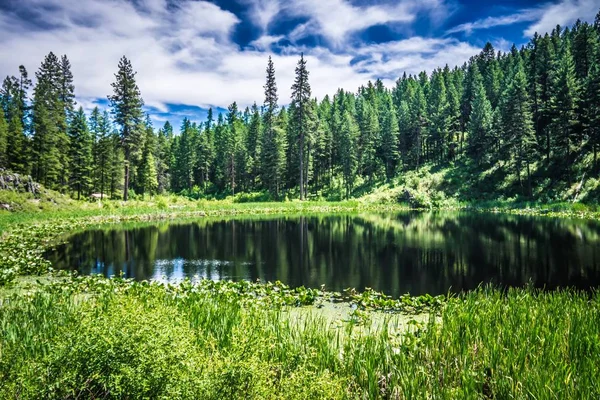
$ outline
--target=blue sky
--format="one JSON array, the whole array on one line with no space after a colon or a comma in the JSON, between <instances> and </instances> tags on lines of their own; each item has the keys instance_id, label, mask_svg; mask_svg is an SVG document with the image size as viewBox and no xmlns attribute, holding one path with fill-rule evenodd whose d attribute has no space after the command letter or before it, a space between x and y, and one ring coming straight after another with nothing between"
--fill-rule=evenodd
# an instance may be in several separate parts
<instances>
[{"instance_id":1,"label":"blue sky","mask_svg":"<svg viewBox=\"0 0 600 400\"><path fill-rule=\"evenodd\" d=\"M138 0L0 0L0 76L16 74L20 64L25 65L33 77L46 53L67 54L72 63L78 102L88 111L96 104L104 108L119 58L125 54L138 72L138 84L155 125L161 125L167 120L177 127L183 118L202 120L208 107L224 109L235 100L242 107L262 102L267 56L273 55L281 104L288 104L295 65L301 51L307 57L313 95L319 97L333 93L340 87L353 91L369 80L380 78L389 86L404 72L413 73L446 65L460 65L473 55L489 40L497 50L507 51L513 43L524 45L533 33L550 31L556 24L569 25L579 19L592 21L600 6L600 0L508 1L491 2L466 0Z\"/></svg>"}]
</instances>

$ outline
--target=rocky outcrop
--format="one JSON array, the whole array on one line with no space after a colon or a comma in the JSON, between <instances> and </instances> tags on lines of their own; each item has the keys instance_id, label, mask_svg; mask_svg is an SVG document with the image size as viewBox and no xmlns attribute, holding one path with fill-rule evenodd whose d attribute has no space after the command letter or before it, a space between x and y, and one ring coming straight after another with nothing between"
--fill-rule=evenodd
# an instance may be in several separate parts
<instances>
[{"instance_id":1,"label":"rocky outcrop","mask_svg":"<svg viewBox=\"0 0 600 400\"><path fill-rule=\"evenodd\" d=\"M12 190L20 192L26 192L31 193L35 195L39 194L41 190L41 185L33 180L30 176L22 175L5 170L0 169L0 190Z\"/></svg>"}]
</instances>

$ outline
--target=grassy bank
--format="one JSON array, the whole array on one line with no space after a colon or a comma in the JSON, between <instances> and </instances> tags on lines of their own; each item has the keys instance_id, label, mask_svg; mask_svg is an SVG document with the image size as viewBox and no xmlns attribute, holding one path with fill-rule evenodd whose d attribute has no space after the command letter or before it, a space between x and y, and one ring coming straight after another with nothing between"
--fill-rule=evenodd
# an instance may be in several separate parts
<instances>
[{"instance_id":1,"label":"grassy bank","mask_svg":"<svg viewBox=\"0 0 600 400\"><path fill-rule=\"evenodd\" d=\"M528 289L512 290L506 293L486 289L451 299L428 311L429 317L412 322L409 329L397 327L390 316L375 328L352 320L329 321L315 313L298 321L290 317L289 300L298 299L298 293L272 289L240 288L228 283L194 286L187 283L170 287L98 278L69 279L39 287L33 292L4 298L0 313L0 398L245 398L315 398L597 398L600 393L600 369L596 366L600 355L600 297L570 292L544 293Z\"/></svg>"}]
</instances>

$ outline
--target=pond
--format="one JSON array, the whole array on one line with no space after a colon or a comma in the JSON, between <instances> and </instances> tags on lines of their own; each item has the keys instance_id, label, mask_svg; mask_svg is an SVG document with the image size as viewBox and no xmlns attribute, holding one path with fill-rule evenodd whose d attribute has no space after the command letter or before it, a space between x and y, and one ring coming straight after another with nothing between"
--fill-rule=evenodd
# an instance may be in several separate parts
<instances>
[{"instance_id":1,"label":"pond","mask_svg":"<svg viewBox=\"0 0 600 400\"><path fill-rule=\"evenodd\" d=\"M395 296L407 293L418 295L428 293L434 295L474 289L481 284L492 283L501 287L526 285L530 282L537 287L551 288L568 286L589 289L600 285L600 222L485 213L453 212L403 212L384 214L379 213L270 217L238 219L201 219L190 222L174 222L95 229L73 234L66 242L48 251L46 256L56 268L75 270L82 274L123 275L138 280L161 280L174 282L184 278L280 281L293 286L321 287L338 291L351 287L361 290L367 287Z\"/></svg>"}]
</instances>

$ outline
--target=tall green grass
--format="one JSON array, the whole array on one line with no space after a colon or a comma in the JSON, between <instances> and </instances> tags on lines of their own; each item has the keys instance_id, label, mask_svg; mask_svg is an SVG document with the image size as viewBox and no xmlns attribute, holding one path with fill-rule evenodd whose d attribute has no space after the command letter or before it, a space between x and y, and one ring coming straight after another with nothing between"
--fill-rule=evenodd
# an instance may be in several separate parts
<instances>
[{"instance_id":1,"label":"tall green grass","mask_svg":"<svg viewBox=\"0 0 600 400\"><path fill-rule=\"evenodd\" d=\"M488 289L467 294L449 301L424 323L414 322L409 330L397 328L391 318L376 327L361 327L349 321L332 325L317 313L298 319L291 318L286 307L275 302L247 301L235 293L219 290L209 293L188 285L165 287L154 284L87 278L74 282L62 282L46 286L35 293L16 295L2 301L0 308L0 398L229 398L252 399L287 398L307 399L340 398L559 398L597 398L600 394L600 296L566 291L542 292L531 289L515 289L504 292Z\"/></svg>"}]
</instances>

